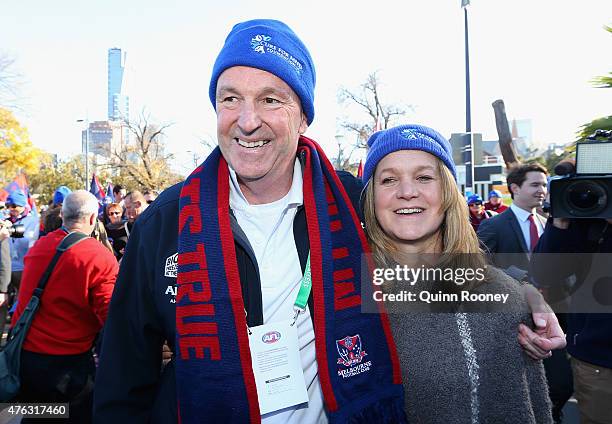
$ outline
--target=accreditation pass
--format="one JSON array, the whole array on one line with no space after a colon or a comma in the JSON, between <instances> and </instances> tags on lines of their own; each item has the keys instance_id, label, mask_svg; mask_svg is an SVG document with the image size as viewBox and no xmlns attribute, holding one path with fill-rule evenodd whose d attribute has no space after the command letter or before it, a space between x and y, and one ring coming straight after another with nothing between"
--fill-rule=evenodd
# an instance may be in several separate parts
<instances>
[{"instance_id":1,"label":"accreditation pass","mask_svg":"<svg viewBox=\"0 0 612 424\"><path fill-rule=\"evenodd\" d=\"M253 369L259 402L260 411L262 415L282 409L308 402L308 396L299 353L297 326L291 324L293 320L286 320L250 328L249 342Z\"/></svg>"}]
</instances>

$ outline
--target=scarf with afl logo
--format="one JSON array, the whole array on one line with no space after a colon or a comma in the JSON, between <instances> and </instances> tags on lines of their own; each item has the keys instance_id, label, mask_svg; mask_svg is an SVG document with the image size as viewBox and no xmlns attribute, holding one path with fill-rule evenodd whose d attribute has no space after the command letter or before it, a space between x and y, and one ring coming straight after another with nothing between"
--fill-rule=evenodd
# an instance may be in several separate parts
<instances>
[{"instance_id":1,"label":"scarf with afl logo","mask_svg":"<svg viewBox=\"0 0 612 424\"><path fill-rule=\"evenodd\" d=\"M235 423L259 423L261 419L250 354L246 320L229 212L229 177L228 166L218 147L185 181L180 196L178 269L176 305L176 377L180 423L212 422ZM300 137L298 152L304 164L303 193L310 246L316 353L319 377L328 421L342 423L405 422L402 382L397 354L386 315L361 313L361 257L368 248L359 220L337 175L318 144L305 137Z\"/></svg>"}]
</instances>

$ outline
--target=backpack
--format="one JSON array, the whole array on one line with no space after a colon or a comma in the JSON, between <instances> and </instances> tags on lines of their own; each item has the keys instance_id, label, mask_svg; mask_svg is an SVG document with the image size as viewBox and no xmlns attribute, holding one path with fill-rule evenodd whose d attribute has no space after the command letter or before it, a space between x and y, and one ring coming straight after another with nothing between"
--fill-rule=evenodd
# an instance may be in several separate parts
<instances>
[{"instance_id":1,"label":"backpack","mask_svg":"<svg viewBox=\"0 0 612 424\"><path fill-rule=\"evenodd\" d=\"M40 300L45 286L50 276L62 253L74 245L89 237L81 232L72 232L65 236L57 248L55 254L40 280L38 286L34 291L31 298L19 319L9 333L7 342L4 348L0 353L0 402L6 402L12 399L19 393L20 383L20 363L22 346L30 327L36 312L40 305Z\"/></svg>"}]
</instances>

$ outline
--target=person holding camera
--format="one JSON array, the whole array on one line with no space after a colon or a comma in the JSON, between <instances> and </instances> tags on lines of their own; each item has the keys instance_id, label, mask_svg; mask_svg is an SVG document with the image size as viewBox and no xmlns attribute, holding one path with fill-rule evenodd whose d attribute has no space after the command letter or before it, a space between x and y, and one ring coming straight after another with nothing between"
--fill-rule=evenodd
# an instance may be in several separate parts
<instances>
[{"instance_id":1,"label":"person holding camera","mask_svg":"<svg viewBox=\"0 0 612 424\"><path fill-rule=\"evenodd\" d=\"M10 235L8 228L0 223L0 331L4 330L4 324L6 312L5 313L6 307L8 286L10 282L11 274L11 260L9 243L8 239Z\"/></svg>"},{"instance_id":2,"label":"person holding camera","mask_svg":"<svg viewBox=\"0 0 612 424\"><path fill-rule=\"evenodd\" d=\"M16 299L20 284L23 270L23 259L28 250L38 238L39 232L39 221L37 216L33 214L27 205L27 198L21 189L16 189L9 194L5 203L9 213L8 217L5 221L6 225L2 225L2 233L7 236L0 236L6 239L0 242L4 245L8 245L8 252L5 252L6 247L2 245L2 278L0 282L0 331L4 329L8 311ZM4 285L4 278L9 278L8 285ZM5 265L5 260L11 263Z\"/></svg>"},{"instance_id":3,"label":"person holding camera","mask_svg":"<svg viewBox=\"0 0 612 424\"><path fill-rule=\"evenodd\" d=\"M10 247L12 272L11 277L11 285L18 291L24 266L23 259L29 249L38 238L39 232L39 222L38 218L27 205L27 198L22 190L16 189L7 196L6 204L10 214L9 219L12 225L20 224L25 227L23 237L19 238L14 237L10 239Z\"/></svg>"},{"instance_id":4,"label":"person holding camera","mask_svg":"<svg viewBox=\"0 0 612 424\"><path fill-rule=\"evenodd\" d=\"M12 272L12 261L9 237L18 238L23 237L24 226L20 225L14 227L10 220L0 218L0 335L4 329L9 308L9 303L13 300L9 295L9 287L11 282Z\"/></svg>"},{"instance_id":5,"label":"person holding camera","mask_svg":"<svg viewBox=\"0 0 612 424\"><path fill-rule=\"evenodd\" d=\"M612 332L612 314L586 313L571 313L567 316L567 350L570 355L574 381L574 395L577 400L582 424L612 423ZM559 284L571 276L576 276L576 286L584 282L591 268L591 263L585 259L585 253L612 253L612 219L584 219L550 218L535 250L530 265L530 274L537 285L542 288L553 288L553 284ZM559 256L539 255L541 253L549 253L564 254L561 261ZM566 255L571 253L580 253L581 255Z\"/></svg>"}]
</instances>

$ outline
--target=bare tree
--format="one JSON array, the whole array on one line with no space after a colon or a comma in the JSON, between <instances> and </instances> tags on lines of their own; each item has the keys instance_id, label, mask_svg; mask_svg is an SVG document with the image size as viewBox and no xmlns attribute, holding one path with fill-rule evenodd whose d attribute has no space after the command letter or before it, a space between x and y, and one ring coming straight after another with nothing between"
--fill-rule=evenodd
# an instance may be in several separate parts
<instances>
[{"instance_id":1,"label":"bare tree","mask_svg":"<svg viewBox=\"0 0 612 424\"><path fill-rule=\"evenodd\" d=\"M137 120L125 123L132 140L128 143L124 143L119 150L110 152L112 159L108 167L120 170L120 174L126 174L135 180L142 188L161 189L180 180L180 176L170 170L169 162L174 155L165 152L164 133L172 124L158 124L151 121L151 116L143 111Z\"/></svg>"},{"instance_id":2,"label":"bare tree","mask_svg":"<svg viewBox=\"0 0 612 424\"><path fill-rule=\"evenodd\" d=\"M203 149L202 152L202 156L205 157L207 156L217 147L218 143L212 136L208 135L200 138L200 143Z\"/></svg>"},{"instance_id":3,"label":"bare tree","mask_svg":"<svg viewBox=\"0 0 612 424\"><path fill-rule=\"evenodd\" d=\"M355 143L347 143L342 135L337 135L335 137L338 150L338 154L333 160L334 165L336 169L348 170L351 166L351 159L353 154L359 147L355 145Z\"/></svg>"},{"instance_id":4,"label":"bare tree","mask_svg":"<svg viewBox=\"0 0 612 424\"><path fill-rule=\"evenodd\" d=\"M19 93L20 88L23 82L23 76L15 70L15 59L7 54L0 51L0 107L4 107L8 109L21 109L20 105L21 97Z\"/></svg>"},{"instance_id":5,"label":"bare tree","mask_svg":"<svg viewBox=\"0 0 612 424\"><path fill-rule=\"evenodd\" d=\"M396 119L405 115L412 106L406 106L386 103L382 100L381 89L382 84L377 71L368 75L365 82L360 85L359 89L353 91L343 87L339 90L338 97L341 104L357 106L361 113L365 114L366 118L362 120L356 121L345 119L340 122L340 126L344 129L357 135L354 145L358 148L363 148L367 147L367 140L372 133L379 129L385 129L393 125Z\"/></svg>"}]
</instances>

